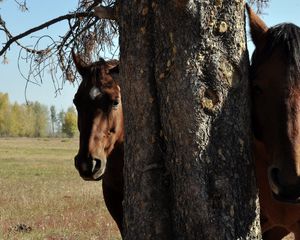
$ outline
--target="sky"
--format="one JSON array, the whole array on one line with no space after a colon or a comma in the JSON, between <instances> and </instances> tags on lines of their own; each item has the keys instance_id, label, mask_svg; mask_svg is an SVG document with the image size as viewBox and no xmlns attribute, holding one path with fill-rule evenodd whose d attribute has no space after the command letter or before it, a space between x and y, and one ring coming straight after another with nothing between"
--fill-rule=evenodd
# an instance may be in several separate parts
<instances>
[{"instance_id":1,"label":"sky","mask_svg":"<svg viewBox=\"0 0 300 240\"><path fill-rule=\"evenodd\" d=\"M2 64L2 59L0 59L0 92L4 92L8 93L11 102L25 103L26 99L30 101L38 101L48 106L54 105L58 111L65 110L72 105L73 98L78 86L65 82L62 90L60 94L55 94L55 90L50 75L46 74L43 78L43 82L40 86L33 84L28 85L25 98L25 92L26 80L19 74L17 62L19 51L17 46L13 44L7 55L8 60L8 64ZM14 36L55 17L66 14L75 9L78 2L77 0L68 0L64 1L60 0L45 1L41 0L26 0L30 12L21 12L14 0L5 0L0 3L0 14L2 19L5 20L7 26L11 31ZM270 0L268 7L263 10L264 14L260 16L265 22L269 26L284 22L291 22L300 26L300 0ZM46 34L53 36L63 36L67 29L67 22L65 21L41 32L35 33L33 37L39 36ZM28 38L20 41L25 45L32 45L32 38ZM0 41L2 45L5 41L4 34L0 31ZM253 46L248 37L248 42L249 52L253 51ZM26 71L27 66L24 62L20 67Z\"/></svg>"},{"instance_id":2,"label":"sky","mask_svg":"<svg viewBox=\"0 0 300 240\"><path fill-rule=\"evenodd\" d=\"M0 14L2 19L5 20L7 26L11 31L14 36L51 19L68 13L76 8L78 0L66 0L68 1L56 0L47 1L39 0L27 0L27 5L30 12L21 12L17 4L12 0L4 0L0 5ZM54 105L58 111L65 110L72 105L72 100L78 86L65 81L61 94L55 94L55 89L50 76L47 71L40 86L29 83L26 93L26 99L30 101L38 101L45 105L49 106ZM15 45L13 45L7 55L8 60L8 64L2 64L3 58L0 59L0 92L8 93L11 102L25 103L25 91L26 81L19 72L18 67L18 62L19 48ZM33 34L33 37L40 36L45 34L53 36L63 36L67 29L67 21L62 22L64 23L57 24L43 31ZM33 43L32 38L28 38L20 41L24 45L29 45ZM28 66L24 61L20 67L26 73ZM3 35L0 31L0 39L1 45L5 40Z\"/></svg>"}]
</instances>

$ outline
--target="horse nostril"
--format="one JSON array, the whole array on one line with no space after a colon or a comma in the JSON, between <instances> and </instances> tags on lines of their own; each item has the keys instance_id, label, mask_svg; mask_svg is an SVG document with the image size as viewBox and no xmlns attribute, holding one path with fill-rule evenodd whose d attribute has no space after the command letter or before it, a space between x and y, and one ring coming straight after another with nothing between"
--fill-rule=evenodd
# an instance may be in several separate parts
<instances>
[{"instance_id":1,"label":"horse nostril","mask_svg":"<svg viewBox=\"0 0 300 240\"><path fill-rule=\"evenodd\" d=\"M272 190L275 194L279 194L280 190L280 171L279 169L275 167L271 167L268 172L269 183Z\"/></svg>"},{"instance_id":2,"label":"horse nostril","mask_svg":"<svg viewBox=\"0 0 300 240\"><path fill-rule=\"evenodd\" d=\"M279 185L280 183L279 176L280 170L277 168L271 168L271 177L273 181L276 185Z\"/></svg>"},{"instance_id":3,"label":"horse nostril","mask_svg":"<svg viewBox=\"0 0 300 240\"><path fill-rule=\"evenodd\" d=\"M83 158L79 156L75 156L74 160L75 168L79 171L80 175L89 175L91 173L93 166L93 161L91 157L85 158Z\"/></svg>"},{"instance_id":4,"label":"horse nostril","mask_svg":"<svg viewBox=\"0 0 300 240\"><path fill-rule=\"evenodd\" d=\"M287 183L286 180L285 176L281 175L282 173L279 168L271 167L268 172L268 175L270 187L273 193L273 197L277 200L283 202L296 203L300 203L300 183L298 180L294 183Z\"/></svg>"}]
</instances>

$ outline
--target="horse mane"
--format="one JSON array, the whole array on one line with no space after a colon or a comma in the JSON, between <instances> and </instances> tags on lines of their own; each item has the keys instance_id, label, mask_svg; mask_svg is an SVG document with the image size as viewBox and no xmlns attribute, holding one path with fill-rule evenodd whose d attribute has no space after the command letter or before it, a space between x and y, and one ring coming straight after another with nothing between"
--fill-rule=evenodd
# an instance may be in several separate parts
<instances>
[{"instance_id":1,"label":"horse mane","mask_svg":"<svg viewBox=\"0 0 300 240\"><path fill-rule=\"evenodd\" d=\"M277 25L269 29L269 35L272 40L271 39L270 45L271 51L277 47L281 47L285 56L288 60L288 64L293 65L296 67L297 72L299 72L300 66L300 29L299 27L295 25L290 23L285 23L287 24L283 24Z\"/></svg>"},{"instance_id":2,"label":"horse mane","mask_svg":"<svg viewBox=\"0 0 300 240\"><path fill-rule=\"evenodd\" d=\"M284 24L279 24L272 27L268 29L266 42L265 46L262 50L258 58L257 54L253 54L252 61L253 65L257 65L266 60L269 59L274 51L280 49L282 55L288 67L287 71L290 75L289 77L292 84L300 85L300 78L296 77L300 72L300 28L292 23L282 23Z\"/></svg>"}]
</instances>

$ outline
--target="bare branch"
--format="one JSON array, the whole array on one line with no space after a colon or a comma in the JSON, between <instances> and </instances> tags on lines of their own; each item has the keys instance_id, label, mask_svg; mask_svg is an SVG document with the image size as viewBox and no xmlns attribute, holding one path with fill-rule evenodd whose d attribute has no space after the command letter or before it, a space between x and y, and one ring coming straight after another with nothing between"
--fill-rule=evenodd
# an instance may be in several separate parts
<instances>
[{"instance_id":1,"label":"bare branch","mask_svg":"<svg viewBox=\"0 0 300 240\"><path fill-rule=\"evenodd\" d=\"M18 5L20 10L23 12L28 11L28 6L27 8L26 0L22 1L24 2L20 2L16 0L15 1Z\"/></svg>"},{"instance_id":2,"label":"bare branch","mask_svg":"<svg viewBox=\"0 0 300 240\"><path fill-rule=\"evenodd\" d=\"M91 14L86 12L82 12L80 13L73 13L64 15L51 20L44 23L38 26L28 30L14 37L12 36L6 28L5 25L4 21L1 19L0 18L0 22L4 29L6 29L6 31L11 36L10 39L9 39L1 50L0 52L0 56L2 56L12 43L16 42L20 39L42 29L54 24L63 20L68 20L73 18L77 18L89 16Z\"/></svg>"},{"instance_id":3,"label":"bare branch","mask_svg":"<svg viewBox=\"0 0 300 240\"><path fill-rule=\"evenodd\" d=\"M267 7L270 1L271 0L248 0L248 3L251 5L256 5L257 9L257 13L260 14L262 14L262 10Z\"/></svg>"},{"instance_id":4,"label":"bare branch","mask_svg":"<svg viewBox=\"0 0 300 240\"><path fill-rule=\"evenodd\" d=\"M26 50L28 52L39 54L43 54L48 51L48 49L40 50L35 50L24 46L16 40L17 41L13 41L22 48ZM8 39L13 39L13 37L9 30L7 28L4 21L1 19L1 15L0 18L0 26L1 24L2 28L0 28L0 30L4 31ZM4 53L5 55L5 52Z\"/></svg>"},{"instance_id":5,"label":"bare branch","mask_svg":"<svg viewBox=\"0 0 300 240\"><path fill-rule=\"evenodd\" d=\"M42 84L46 74L50 74L56 94L60 92L67 80L73 83L79 82L80 80L73 64L70 50L74 48L84 58L86 62L90 62L99 58L101 51L101 56L105 58L108 53L109 57L118 55L118 45L116 40L118 36L118 26L116 21L110 21L117 18L116 7L116 0L79 0L77 9L73 12L53 19L15 36L10 32L0 15L0 32L3 31L6 37L6 41L0 51L0 56L3 56L3 61L7 62L6 54L11 45L15 43L20 49L18 60L18 70L27 82L26 88L29 83ZM51 36L45 35L35 37L30 47L22 45L19 41L41 30L64 20L68 21L69 28L63 36ZM26 0L15 0L19 5L24 4L26 7Z\"/></svg>"}]
</instances>

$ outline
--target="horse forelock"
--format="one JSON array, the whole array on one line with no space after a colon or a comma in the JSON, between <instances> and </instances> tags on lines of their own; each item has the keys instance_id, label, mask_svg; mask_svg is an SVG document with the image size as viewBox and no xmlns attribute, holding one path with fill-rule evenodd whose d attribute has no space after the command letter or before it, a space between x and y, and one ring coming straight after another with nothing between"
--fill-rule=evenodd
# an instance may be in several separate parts
<instances>
[{"instance_id":1,"label":"horse forelock","mask_svg":"<svg viewBox=\"0 0 300 240\"><path fill-rule=\"evenodd\" d=\"M91 83L93 86L100 87L101 85L101 77L102 79L101 72L101 68L102 64L93 64L92 66L91 64L90 71L90 75L91 73L90 78Z\"/></svg>"},{"instance_id":2,"label":"horse forelock","mask_svg":"<svg viewBox=\"0 0 300 240\"><path fill-rule=\"evenodd\" d=\"M255 72L257 66L266 61L270 58L275 51L279 51L283 58L286 65L287 71L287 76L289 84L300 87L300 28L293 24L289 23L285 23L274 26L268 29L267 36L267 40L265 45L262 50L259 51L255 50L252 57L252 67L251 71Z\"/></svg>"}]
</instances>

